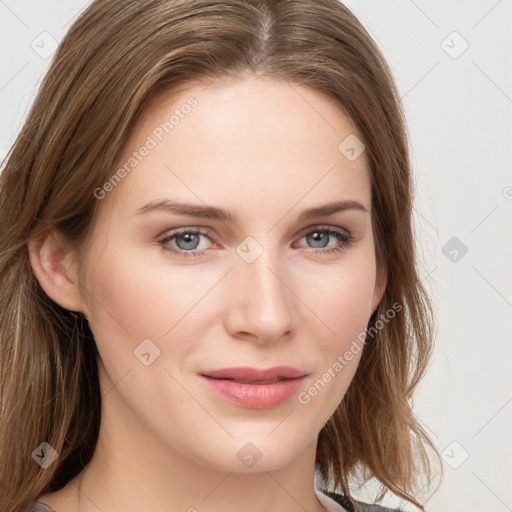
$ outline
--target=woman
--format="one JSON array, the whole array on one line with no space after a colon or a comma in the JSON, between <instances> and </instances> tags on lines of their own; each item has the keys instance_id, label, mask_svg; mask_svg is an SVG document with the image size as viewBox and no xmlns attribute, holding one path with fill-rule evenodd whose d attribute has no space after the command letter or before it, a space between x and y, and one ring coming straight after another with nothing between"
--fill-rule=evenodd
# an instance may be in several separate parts
<instances>
[{"instance_id":1,"label":"woman","mask_svg":"<svg viewBox=\"0 0 512 512\"><path fill-rule=\"evenodd\" d=\"M431 307L417 274L411 224L412 194L406 135L398 95L389 70L373 40L348 9L335 0L97 1L84 11L63 40L20 135L4 163L0 181L1 260L0 265L1 357L0 477L1 511L177 510L196 511L371 510L351 495L352 486L374 477L387 490L421 507L414 493L431 474L428 450L437 451L411 411L411 394L425 371L432 347Z\"/></svg>"}]
</instances>

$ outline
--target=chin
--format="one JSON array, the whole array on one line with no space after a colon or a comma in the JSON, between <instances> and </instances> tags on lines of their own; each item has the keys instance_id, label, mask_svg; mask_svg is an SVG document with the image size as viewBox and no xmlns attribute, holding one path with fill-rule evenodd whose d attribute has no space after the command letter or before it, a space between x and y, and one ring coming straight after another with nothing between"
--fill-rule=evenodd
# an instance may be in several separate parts
<instances>
[{"instance_id":1,"label":"chin","mask_svg":"<svg viewBox=\"0 0 512 512\"><path fill-rule=\"evenodd\" d=\"M258 435L249 435L222 440L211 440L211 445L195 446L195 454L191 457L204 465L224 472L247 473L252 473L268 471L276 471L286 467L302 454L309 444L306 440L302 443L291 432L283 430L280 436L274 432L269 436L270 429ZM313 445L313 450L316 450L316 436Z\"/></svg>"}]
</instances>

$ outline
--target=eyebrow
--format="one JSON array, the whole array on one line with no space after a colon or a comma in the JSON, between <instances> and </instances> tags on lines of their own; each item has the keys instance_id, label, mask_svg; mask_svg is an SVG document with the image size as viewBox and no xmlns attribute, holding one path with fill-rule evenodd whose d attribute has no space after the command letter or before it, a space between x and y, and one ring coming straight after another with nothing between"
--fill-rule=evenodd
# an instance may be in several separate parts
<instances>
[{"instance_id":1,"label":"eyebrow","mask_svg":"<svg viewBox=\"0 0 512 512\"><path fill-rule=\"evenodd\" d=\"M196 217L236 223L238 219L237 215L225 209L218 207L178 202L174 202L167 199L158 199L147 204L137 209L134 215L140 215L155 211L166 211L172 213ZM347 210L355 210L369 213L366 207L362 204L354 200L343 200L322 205L307 209L300 214L299 220L305 221L313 218L330 215Z\"/></svg>"}]
</instances>

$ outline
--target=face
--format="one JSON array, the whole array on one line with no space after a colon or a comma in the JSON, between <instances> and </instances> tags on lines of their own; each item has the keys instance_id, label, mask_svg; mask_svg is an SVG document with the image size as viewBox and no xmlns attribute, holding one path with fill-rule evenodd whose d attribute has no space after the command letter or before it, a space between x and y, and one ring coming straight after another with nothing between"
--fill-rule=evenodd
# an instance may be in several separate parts
<instances>
[{"instance_id":1,"label":"face","mask_svg":"<svg viewBox=\"0 0 512 512\"><path fill-rule=\"evenodd\" d=\"M97 193L100 203L93 234L83 256L85 270L81 290L82 310L87 317L101 356L102 385L114 386L107 396L117 412L136 418L136 425L164 447L203 464L227 471L249 471L240 462L240 449L262 453L257 470L270 470L284 466L315 441L320 430L340 403L356 370L362 351L354 348L382 294L385 285L377 271L372 233L370 179L364 152L355 160L337 148L345 138L359 135L351 120L327 98L305 87L267 79L249 78L189 86L155 97L138 122L113 173L125 167ZM232 369L221 379L212 377L215 370L243 367L266 369L282 366L294 368L296 377L265 384L275 374L246 375L252 383L235 383ZM340 202L346 207L324 212L311 210Z\"/></svg>"}]
</instances>

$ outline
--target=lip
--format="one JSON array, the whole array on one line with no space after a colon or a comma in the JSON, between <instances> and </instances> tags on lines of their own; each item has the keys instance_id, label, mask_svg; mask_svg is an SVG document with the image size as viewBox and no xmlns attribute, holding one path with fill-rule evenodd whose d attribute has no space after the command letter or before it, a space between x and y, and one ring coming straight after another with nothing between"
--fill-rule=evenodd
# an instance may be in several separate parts
<instances>
[{"instance_id":1,"label":"lip","mask_svg":"<svg viewBox=\"0 0 512 512\"><path fill-rule=\"evenodd\" d=\"M244 379L258 381L271 380L277 378L285 378L290 379L300 377L306 375L307 372L288 366L276 366L265 369L259 369L251 367L236 367L213 370L201 373L201 375L214 378L225 379Z\"/></svg>"},{"instance_id":2,"label":"lip","mask_svg":"<svg viewBox=\"0 0 512 512\"><path fill-rule=\"evenodd\" d=\"M266 409L275 407L289 399L298 392L307 374L306 372L288 366L280 366L266 369L259 369L248 367L239 367L208 371L200 374L205 383L214 391L222 397L235 404L243 407L255 409ZM244 379L252 382L240 382L233 379ZM279 379L271 384L264 381L270 381Z\"/></svg>"}]
</instances>

